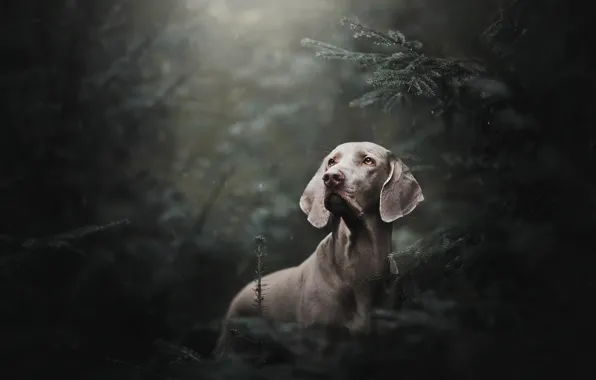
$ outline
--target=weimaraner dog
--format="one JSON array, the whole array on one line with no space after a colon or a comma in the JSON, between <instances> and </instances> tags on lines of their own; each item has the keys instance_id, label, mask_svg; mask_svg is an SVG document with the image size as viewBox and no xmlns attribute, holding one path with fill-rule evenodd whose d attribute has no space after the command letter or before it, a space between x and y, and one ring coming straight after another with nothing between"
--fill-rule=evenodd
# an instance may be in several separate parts
<instances>
[{"instance_id":1,"label":"weimaraner dog","mask_svg":"<svg viewBox=\"0 0 596 380\"><path fill-rule=\"evenodd\" d=\"M315 251L300 265L275 272L263 277L262 283L266 290L263 302L263 316L277 322L297 322L300 326L327 325L345 327L352 333L367 332L370 326L374 284L366 279L383 276L388 272L388 256L391 251L392 222L410 213L424 199L420 186L407 166L387 149L370 142L350 142L339 145L325 157L320 167L306 187L298 204L313 226L320 229L330 225L331 231L318 245ZM258 312L255 302L254 283L245 286L232 300L225 319L256 316ZM229 333L226 321L215 352L221 355L229 344Z\"/></svg>"}]
</instances>

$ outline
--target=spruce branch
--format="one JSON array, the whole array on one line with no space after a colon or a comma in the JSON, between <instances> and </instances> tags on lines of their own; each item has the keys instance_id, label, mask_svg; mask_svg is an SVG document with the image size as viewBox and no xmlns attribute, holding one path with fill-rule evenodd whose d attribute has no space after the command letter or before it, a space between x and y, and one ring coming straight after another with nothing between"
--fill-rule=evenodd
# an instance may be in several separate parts
<instances>
[{"instance_id":1,"label":"spruce branch","mask_svg":"<svg viewBox=\"0 0 596 380\"><path fill-rule=\"evenodd\" d=\"M440 113L442 107L454 104L449 98L459 95L459 87L463 86L468 80L476 77L483 72L483 68L470 62L446 58L426 56L422 51L423 45L420 41L409 41L402 32L397 31L379 32L358 21L343 18L340 23L352 30L354 39L367 39L375 45L391 49L390 53L373 52L369 53L351 51L323 42L305 38L301 42L302 46L314 50L316 57L328 60L344 60L353 62L370 73L366 83L375 88L349 103L353 107L366 107L379 102L387 113L398 104L402 105L413 99L433 100L440 105L434 107L433 113Z\"/></svg>"},{"instance_id":2,"label":"spruce branch","mask_svg":"<svg viewBox=\"0 0 596 380\"><path fill-rule=\"evenodd\" d=\"M405 249L390 254L389 259L392 274L402 277L413 271L422 264L438 257L442 257L449 251L469 242L472 237L469 233L464 232L457 228L447 228L438 230L426 237L419 240Z\"/></svg>"},{"instance_id":3,"label":"spruce branch","mask_svg":"<svg viewBox=\"0 0 596 380\"><path fill-rule=\"evenodd\" d=\"M470 241L471 235L464 232L457 228L439 229L433 233L415 242L406 248L399 251L390 253L388 257L390 268L390 274L385 276L373 276L360 281L360 283L364 283L389 280L394 279L401 279L420 265L437 257L444 255L449 251L462 245Z\"/></svg>"}]
</instances>

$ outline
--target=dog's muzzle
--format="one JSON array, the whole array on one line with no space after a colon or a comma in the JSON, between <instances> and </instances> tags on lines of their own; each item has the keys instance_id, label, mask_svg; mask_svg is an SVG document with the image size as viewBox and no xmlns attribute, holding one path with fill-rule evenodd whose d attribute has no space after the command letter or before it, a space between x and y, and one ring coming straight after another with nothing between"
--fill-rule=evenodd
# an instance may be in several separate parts
<instances>
[{"instance_id":1,"label":"dog's muzzle","mask_svg":"<svg viewBox=\"0 0 596 380\"><path fill-rule=\"evenodd\" d=\"M325 208L335 215L340 216L348 212L348 206L346 201L340 196L336 194L330 194L325 200Z\"/></svg>"},{"instance_id":2,"label":"dog's muzzle","mask_svg":"<svg viewBox=\"0 0 596 380\"><path fill-rule=\"evenodd\" d=\"M345 216L351 215L360 218L363 214L362 209L349 197L342 194L338 194L334 192L326 196L324 204L326 209L336 216L340 217Z\"/></svg>"}]
</instances>

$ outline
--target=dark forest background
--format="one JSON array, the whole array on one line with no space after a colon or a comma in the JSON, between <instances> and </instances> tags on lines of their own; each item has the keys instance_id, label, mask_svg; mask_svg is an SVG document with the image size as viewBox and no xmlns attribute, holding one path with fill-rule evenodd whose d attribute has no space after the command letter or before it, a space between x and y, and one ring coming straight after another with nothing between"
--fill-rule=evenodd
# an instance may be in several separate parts
<instances>
[{"instance_id":1,"label":"dark forest background","mask_svg":"<svg viewBox=\"0 0 596 380\"><path fill-rule=\"evenodd\" d=\"M61 0L44 2L24 0L1 5L2 37L0 170L0 377L9 379L62 378L92 379L281 378L534 378L546 374L580 378L593 374L595 257L592 245L596 218L596 134L592 117L595 94L593 16L579 2L559 0L367 0L284 1L262 0ZM378 311L377 335L340 344L325 362L315 362L308 356L322 344L316 335L293 339L278 337L278 345L290 354L285 360L260 364L235 357L218 361L209 358L226 305L240 286L254 278L256 237L266 237L267 272L298 263L310 254L323 233L309 226L298 207L298 198L325 151L348 140L372 140L393 150L411 167L424 189L426 201L395 228L395 260L400 270L393 308ZM339 22L344 17L359 20L376 31L401 31L381 37L357 23ZM395 51L416 51L402 64L389 58ZM374 44L388 36L395 40L386 47ZM352 102L375 88L377 92Z\"/></svg>"}]
</instances>

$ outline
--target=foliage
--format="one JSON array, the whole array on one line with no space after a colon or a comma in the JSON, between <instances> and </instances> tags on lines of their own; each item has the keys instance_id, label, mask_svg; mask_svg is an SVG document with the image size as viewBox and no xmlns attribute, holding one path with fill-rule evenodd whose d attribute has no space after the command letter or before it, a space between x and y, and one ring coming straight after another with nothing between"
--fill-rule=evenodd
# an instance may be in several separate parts
<instances>
[{"instance_id":1,"label":"foliage","mask_svg":"<svg viewBox=\"0 0 596 380\"><path fill-rule=\"evenodd\" d=\"M423 44L418 41L408 41L402 33L395 30L391 30L385 33L374 30L358 21L343 18L340 23L350 28L355 39L366 39L378 46L390 49L391 53L381 53L377 52L367 53L349 51L326 43L306 38L301 41L303 46L316 50L316 56L322 59L333 60L346 60L354 62L366 70L373 71L366 81L376 89L367 93L350 103L353 107L365 107L379 102L387 112L399 104L405 104L411 97L435 100L439 102L431 112L439 113L452 102L454 97L465 83L483 73L483 68L470 62L444 58L427 56L423 51Z\"/></svg>"}]
</instances>

